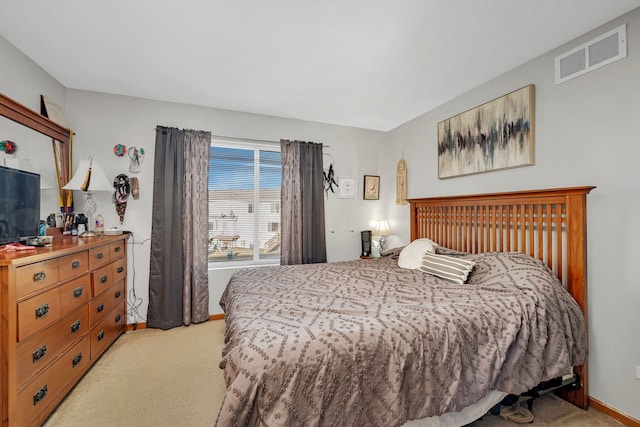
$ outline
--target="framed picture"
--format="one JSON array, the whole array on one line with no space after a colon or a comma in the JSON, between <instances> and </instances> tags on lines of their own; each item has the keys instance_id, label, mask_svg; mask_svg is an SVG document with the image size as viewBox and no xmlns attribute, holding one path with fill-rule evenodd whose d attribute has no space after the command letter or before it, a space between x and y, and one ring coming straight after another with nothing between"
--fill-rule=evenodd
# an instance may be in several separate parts
<instances>
[{"instance_id":1,"label":"framed picture","mask_svg":"<svg viewBox=\"0 0 640 427\"><path fill-rule=\"evenodd\" d=\"M57 104L43 95L41 95L41 114L56 123L63 127L66 127L63 110L61 106Z\"/></svg>"},{"instance_id":2,"label":"framed picture","mask_svg":"<svg viewBox=\"0 0 640 427\"><path fill-rule=\"evenodd\" d=\"M357 178L353 177L340 176L338 179L338 198L356 198Z\"/></svg>"},{"instance_id":3,"label":"framed picture","mask_svg":"<svg viewBox=\"0 0 640 427\"><path fill-rule=\"evenodd\" d=\"M534 165L534 85L529 85L438 123L438 178L440 179L510 168Z\"/></svg>"},{"instance_id":4,"label":"framed picture","mask_svg":"<svg viewBox=\"0 0 640 427\"><path fill-rule=\"evenodd\" d=\"M379 200L379 190L380 178L379 176L365 175L364 178L364 185L363 200Z\"/></svg>"}]
</instances>

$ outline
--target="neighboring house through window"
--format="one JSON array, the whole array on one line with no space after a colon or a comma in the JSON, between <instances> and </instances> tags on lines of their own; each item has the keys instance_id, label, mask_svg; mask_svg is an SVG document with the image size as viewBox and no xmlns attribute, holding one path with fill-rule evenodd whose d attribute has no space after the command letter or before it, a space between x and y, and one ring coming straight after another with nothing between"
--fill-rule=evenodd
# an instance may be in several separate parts
<instances>
[{"instance_id":1,"label":"neighboring house through window","mask_svg":"<svg viewBox=\"0 0 640 427\"><path fill-rule=\"evenodd\" d=\"M280 210L281 166L280 145L247 141L227 141L222 139L212 138L210 150L209 179L209 262L218 265L255 264L280 263Z\"/></svg>"}]
</instances>

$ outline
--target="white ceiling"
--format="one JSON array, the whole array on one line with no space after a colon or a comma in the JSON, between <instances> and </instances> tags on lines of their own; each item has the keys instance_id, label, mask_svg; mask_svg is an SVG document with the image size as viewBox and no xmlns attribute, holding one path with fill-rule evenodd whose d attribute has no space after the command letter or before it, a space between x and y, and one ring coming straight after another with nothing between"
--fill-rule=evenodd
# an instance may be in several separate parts
<instances>
[{"instance_id":1,"label":"white ceiling","mask_svg":"<svg viewBox=\"0 0 640 427\"><path fill-rule=\"evenodd\" d=\"M441 104L640 5L640 0L231 0L57 0L1 0L0 5L0 33L67 88L87 90L381 130L389 130Z\"/></svg>"}]
</instances>

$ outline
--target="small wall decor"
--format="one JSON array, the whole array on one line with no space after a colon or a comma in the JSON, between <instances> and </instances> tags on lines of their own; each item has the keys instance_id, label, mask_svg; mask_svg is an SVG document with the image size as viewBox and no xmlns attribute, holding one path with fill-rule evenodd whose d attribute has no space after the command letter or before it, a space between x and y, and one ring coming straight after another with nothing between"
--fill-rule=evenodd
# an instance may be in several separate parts
<instances>
[{"instance_id":1,"label":"small wall decor","mask_svg":"<svg viewBox=\"0 0 640 427\"><path fill-rule=\"evenodd\" d=\"M330 191L335 194L334 186L339 188L339 184L335 180L334 175L335 175L333 167L333 163L330 163L329 167L327 171L323 170L324 190L328 197L329 190Z\"/></svg>"},{"instance_id":2,"label":"small wall decor","mask_svg":"<svg viewBox=\"0 0 640 427\"><path fill-rule=\"evenodd\" d=\"M529 85L438 123L438 175L439 179L535 164L534 163L534 85Z\"/></svg>"},{"instance_id":3,"label":"small wall decor","mask_svg":"<svg viewBox=\"0 0 640 427\"><path fill-rule=\"evenodd\" d=\"M396 184L396 204L401 205L409 204L406 199L407 193L407 167L406 162L403 158L397 163Z\"/></svg>"},{"instance_id":4,"label":"small wall decor","mask_svg":"<svg viewBox=\"0 0 640 427\"><path fill-rule=\"evenodd\" d=\"M139 182L137 177L131 177L130 179L131 189L131 193L132 197L135 201L139 199Z\"/></svg>"},{"instance_id":5,"label":"small wall decor","mask_svg":"<svg viewBox=\"0 0 640 427\"><path fill-rule=\"evenodd\" d=\"M131 193L131 189L130 180L128 176L124 174L120 174L115 177L113 184L115 191L113 196L113 200L116 206L116 211L119 217L121 225L123 222L124 216L126 208L129 195Z\"/></svg>"},{"instance_id":6,"label":"small wall decor","mask_svg":"<svg viewBox=\"0 0 640 427\"><path fill-rule=\"evenodd\" d=\"M7 140L5 140L0 142L0 151L4 151L6 154L10 155L14 153L17 149L17 144L14 142Z\"/></svg>"},{"instance_id":7,"label":"small wall decor","mask_svg":"<svg viewBox=\"0 0 640 427\"><path fill-rule=\"evenodd\" d=\"M338 198L356 198L357 179L356 177L339 176L338 179Z\"/></svg>"},{"instance_id":8,"label":"small wall decor","mask_svg":"<svg viewBox=\"0 0 640 427\"><path fill-rule=\"evenodd\" d=\"M114 153L117 157L123 157L124 155L127 151L126 146L125 146L121 144L116 144L113 149Z\"/></svg>"},{"instance_id":9,"label":"small wall decor","mask_svg":"<svg viewBox=\"0 0 640 427\"><path fill-rule=\"evenodd\" d=\"M364 185L363 200L379 200L379 192L380 176L364 175Z\"/></svg>"},{"instance_id":10,"label":"small wall decor","mask_svg":"<svg viewBox=\"0 0 640 427\"><path fill-rule=\"evenodd\" d=\"M132 173L136 173L140 172L140 167L144 159L145 150L143 148L131 147L128 152L130 158L130 162L129 171Z\"/></svg>"}]
</instances>

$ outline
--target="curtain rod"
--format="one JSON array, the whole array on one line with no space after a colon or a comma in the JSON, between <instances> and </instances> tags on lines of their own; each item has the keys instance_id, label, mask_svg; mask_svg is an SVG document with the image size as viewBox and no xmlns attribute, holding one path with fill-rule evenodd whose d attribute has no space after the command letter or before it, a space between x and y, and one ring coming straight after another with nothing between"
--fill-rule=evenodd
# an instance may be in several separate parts
<instances>
[{"instance_id":1,"label":"curtain rod","mask_svg":"<svg viewBox=\"0 0 640 427\"><path fill-rule=\"evenodd\" d=\"M247 141L260 142L275 143L279 144L281 142L280 141L260 139L250 138L233 137L231 136L219 135L211 134L211 136L215 138L219 138L230 139L240 141ZM331 146L324 144L321 145L325 148L329 148ZM157 131L157 127L153 129Z\"/></svg>"},{"instance_id":2,"label":"curtain rod","mask_svg":"<svg viewBox=\"0 0 640 427\"><path fill-rule=\"evenodd\" d=\"M280 144L280 140L276 141L272 140L268 140L251 138L231 137L232 136L218 135L212 134L211 136L215 138L220 138L231 139L241 141L250 141L259 142L276 143ZM331 147L329 145L323 144L322 145L323 147L327 148Z\"/></svg>"}]
</instances>

